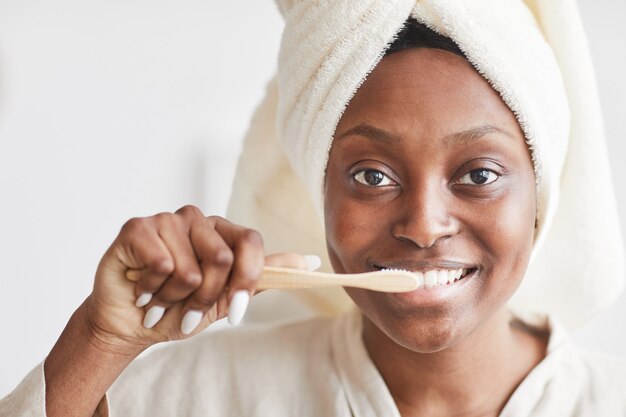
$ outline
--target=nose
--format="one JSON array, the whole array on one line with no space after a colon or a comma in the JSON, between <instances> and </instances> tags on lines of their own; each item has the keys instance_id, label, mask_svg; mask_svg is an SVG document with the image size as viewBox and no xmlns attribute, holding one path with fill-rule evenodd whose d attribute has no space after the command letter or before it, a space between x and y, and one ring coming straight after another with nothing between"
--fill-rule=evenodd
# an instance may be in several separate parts
<instances>
[{"instance_id":1,"label":"nose","mask_svg":"<svg viewBox=\"0 0 626 417\"><path fill-rule=\"evenodd\" d=\"M410 242L421 248L430 248L439 241L451 237L459 232L459 223L453 213L452 199L449 190L435 184L426 184L403 192L403 196L399 200L398 215L392 227L392 233L395 238L403 241Z\"/></svg>"}]
</instances>

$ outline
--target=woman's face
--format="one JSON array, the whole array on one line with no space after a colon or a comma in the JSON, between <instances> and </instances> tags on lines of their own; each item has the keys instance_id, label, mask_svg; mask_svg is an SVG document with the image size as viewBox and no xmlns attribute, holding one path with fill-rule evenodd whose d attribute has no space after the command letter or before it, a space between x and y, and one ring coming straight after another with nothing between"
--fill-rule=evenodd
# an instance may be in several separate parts
<instances>
[{"instance_id":1,"label":"woman's face","mask_svg":"<svg viewBox=\"0 0 626 417\"><path fill-rule=\"evenodd\" d=\"M500 310L517 288L525 272L532 247L536 208L533 166L523 134L513 114L500 97L466 60L449 52L433 49L410 49L390 55L382 60L355 95L338 124L328 163L325 185L325 211L327 244L331 261L337 273L353 273L395 268L424 272L428 287L435 279L454 279L459 269L468 274L452 283L440 284L407 293L384 293L352 288L345 289L370 321L395 342L416 352L434 352L456 344Z\"/></svg>"}]
</instances>

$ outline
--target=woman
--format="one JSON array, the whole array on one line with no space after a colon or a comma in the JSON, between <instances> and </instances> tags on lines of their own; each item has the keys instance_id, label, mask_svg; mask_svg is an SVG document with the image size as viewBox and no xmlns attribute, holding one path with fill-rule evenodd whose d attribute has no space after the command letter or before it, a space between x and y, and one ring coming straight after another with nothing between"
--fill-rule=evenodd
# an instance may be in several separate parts
<instances>
[{"instance_id":1,"label":"woman","mask_svg":"<svg viewBox=\"0 0 626 417\"><path fill-rule=\"evenodd\" d=\"M107 389L112 415L356 415L573 416L626 414L626 365L621 361L581 352L568 343L557 320L534 321L506 306L524 278L541 239L550 251L558 241L547 229L555 215L569 212L556 204L555 184L559 184L566 149L576 149L579 130L570 133L567 109L576 110L575 99L565 95L558 67L527 8L517 1L479 2L466 5L441 0L428 2L353 2L348 10L341 2L280 4L287 21L279 67L277 132L296 171L307 186L325 227L325 240L331 265L337 273L354 273L385 269L406 269L423 275L426 286L413 292L394 294L345 288L358 308L338 317L250 327L208 334L164 349L128 366L142 350L160 341L186 339L228 314L234 324L241 319L264 264L308 268L310 259L296 254L265 255L268 237L274 250L281 227L309 214L306 210L262 223L272 228L259 232L217 217L206 218L194 207L128 222L99 264L93 292L77 310L42 367L36 368L2 405L0 411L36 415L107 415ZM601 290L585 290L590 310L577 305L573 323L606 303L606 294L619 286L619 278L605 280ZM235 199L245 200L245 181L265 181L281 170L281 160L271 162L268 176L257 176L242 156ZM299 184L289 178L285 183L265 182L268 198L281 211L281 202L302 196L288 188ZM525 305L527 311L568 311L571 301L544 308L542 296ZM307 246L297 237L317 225L311 218L289 230L295 246ZM258 124L273 97L271 92L252 125L261 141L269 137ZM566 265L557 265L563 276L550 277L558 284L577 282ZM592 234L620 244L602 222ZM499 49L499 42L535 53L531 60L516 51ZM142 270L138 283L125 279L128 268ZM247 207L237 205L232 218L244 216ZM259 150L249 138L248 152ZM602 259L591 252L586 262ZM540 253L532 265L543 266ZM426 27L451 35L454 41ZM607 191L594 183L595 193ZM555 263L561 253L550 252Z\"/></svg>"}]
</instances>

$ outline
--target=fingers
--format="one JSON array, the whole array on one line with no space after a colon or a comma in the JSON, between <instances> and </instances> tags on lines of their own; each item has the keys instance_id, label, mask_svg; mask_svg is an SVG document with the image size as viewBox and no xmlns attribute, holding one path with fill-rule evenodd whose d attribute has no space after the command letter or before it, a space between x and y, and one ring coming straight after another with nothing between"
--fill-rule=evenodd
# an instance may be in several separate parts
<instances>
[{"instance_id":1,"label":"fingers","mask_svg":"<svg viewBox=\"0 0 626 417\"><path fill-rule=\"evenodd\" d=\"M136 218L128 221L123 227L117 240L121 243L119 247L122 252L120 258L124 259L126 264L131 267L139 270L139 280L135 290L138 297L136 304L139 308L146 305L161 285L174 270L174 260L171 253L159 236L151 218Z\"/></svg>"},{"instance_id":2,"label":"fingers","mask_svg":"<svg viewBox=\"0 0 626 417\"><path fill-rule=\"evenodd\" d=\"M211 226L197 227L192 229L190 238L197 252L203 276L203 283L191 294L188 306L192 308L200 309L206 306L210 307L223 292L227 285L235 256L232 250L215 229Z\"/></svg>"},{"instance_id":3,"label":"fingers","mask_svg":"<svg viewBox=\"0 0 626 417\"><path fill-rule=\"evenodd\" d=\"M135 305L141 305L146 302L150 302L142 325L147 328L152 328L161 320L167 308L188 296L203 283L203 277L196 259L196 254L188 236L189 227L178 217L170 216L164 221L159 230L159 235L168 248L173 258L175 267L171 274L164 280L152 298L149 293L160 283L154 281L154 287L142 292ZM143 290L137 288L138 292Z\"/></svg>"},{"instance_id":4,"label":"fingers","mask_svg":"<svg viewBox=\"0 0 626 417\"><path fill-rule=\"evenodd\" d=\"M198 208L187 206L174 213L163 213L155 216L130 221L119 236L131 243L125 245L130 253L128 267L141 270L140 279L135 283L136 305L145 308L144 327L149 328L156 326L165 314L167 327L172 325L172 319L178 320L180 333L187 335L201 330L209 324L227 313L231 324L238 324L245 313L250 297L254 293L264 265L314 270L321 264L318 256L304 256L294 253L278 254L265 257L262 237L258 232L230 222L220 217L204 217ZM170 315L166 313L173 305L177 305Z\"/></svg>"},{"instance_id":5,"label":"fingers","mask_svg":"<svg viewBox=\"0 0 626 417\"><path fill-rule=\"evenodd\" d=\"M259 233L217 217L205 218L193 209L185 209L173 214L163 214L153 217L159 239L166 248L174 265L167 276L142 273L142 279L136 284L137 306L145 306L147 311L143 323L146 328L151 328L159 322L168 308L184 300L180 329L182 333L189 334L196 328L218 300L229 303L229 322L236 325L244 315L250 296L254 291L264 264L263 243Z\"/></svg>"},{"instance_id":6,"label":"fingers","mask_svg":"<svg viewBox=\"0 0 626 417\"><path fill-rule=\"evenodd\" d=\"M231 271L234 256L233 252L220 235L212 228L192 228L191 239L200 259L203 278L201 286L192 293L183 310L183 318L181 324L181 331L185 334L190 334L199 324L206 313L212 309L219 298L227 296L226 289Z\"/></svg>"},{"instance_id":7,"label":"fingers","mask_svg":"<svg viewBox=\"0 0 626 417\"><path fill-rule=\"evenodd\" d=\"M264 265L263 244L260 234L253 230L231 223L224 219L217 217L212 217L216 235L220 237L228 252L224 251L218 252L212 248L207 248L207 239L200 234L194 235L194 246L202 249L201 261L205 272L204 279L202 286L192 294L184 309L185 313L180 329L186 334L190 333L201 319L201 315L211 308L219 296L224 295L229 302L228 315L229 323L235 325L240 322L247 308L251 294L253 294ZM227 264L229 274L221 270Z\"/></svg>"},{"instance_id":8,"label":"fingers","mask_svg":"<svg viewBox=\"0 0 626 417\"><path fill-rule=\"evenodd\" d=\"M143 323L145 328L151 328L159 322L167 309L172 305L185 299L203 283L203 275L198 260L198 256L190 238L191 228L206 228L207 220L197 208L190 206L186 206L174 213L162 213L139 221L150 233L137 234L138 227L131 227L129 233L135 232L136 236L130 239L141 242L149 253L150 247L163 249L166 260L155 260L155 268L142 268L141 277L134 288L137 296L136 306L141 307L146 306L146 313ZM152 254L143 252L138 255L142 258L148 259Z\"/></svg>"},{"instance_id":9,"label":"fingers","mask_svg":"<svg viewBox=\"0 0 626 417\"><path fill-rule=\"evenodd\" d=\"M233 297L235 293L242 290L247 290L249 294L254 291L263 267L265 263L263 249L263 241L261 236L257 231L234 224L222 218L215 218L215 229L224 239L232 249L235 255L231 274L229 282L229 296Z\"/></svg>"},{"instance_id":10,"label":"fingers","mask_svg":"<svg viewBox=\"0 0 626 417\"><path fill-rule=\"evenodd\" d=\"M161 282L161 285L154 297L154 301L162 306L167 307L189 296L194 290L200 286L203 280L202 273L198 264L196 253L189 239L189 226L185 225L178 217L171 216L159 230L159 234L162 240L167 246L172 256L174 262L175 268L165 282Z\"/></svg>"}]
</instances>

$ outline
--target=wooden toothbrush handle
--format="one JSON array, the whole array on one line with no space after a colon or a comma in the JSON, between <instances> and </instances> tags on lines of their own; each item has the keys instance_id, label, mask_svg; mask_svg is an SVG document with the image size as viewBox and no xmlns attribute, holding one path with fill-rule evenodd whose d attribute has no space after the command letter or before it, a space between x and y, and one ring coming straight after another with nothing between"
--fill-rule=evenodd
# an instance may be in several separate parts
<instances>
[{"instance_id":1,"label":"wooden toothbrush handle","mask_svg":"<svg viewBox=\"0 0 626 417\"><path fill-rule=\"evenodd\" d=\"M321 279L313 273L294 269L278 267L265 266L257 286L258 289L286 289L303 288L338 285L342 283L333 283L326 279ZM125 274L127 279L131 281L136 282L141 279L141 270L133 269L128 269ZM325 276L331 274L322 274Z\"/></svg>"}]
</instances>

